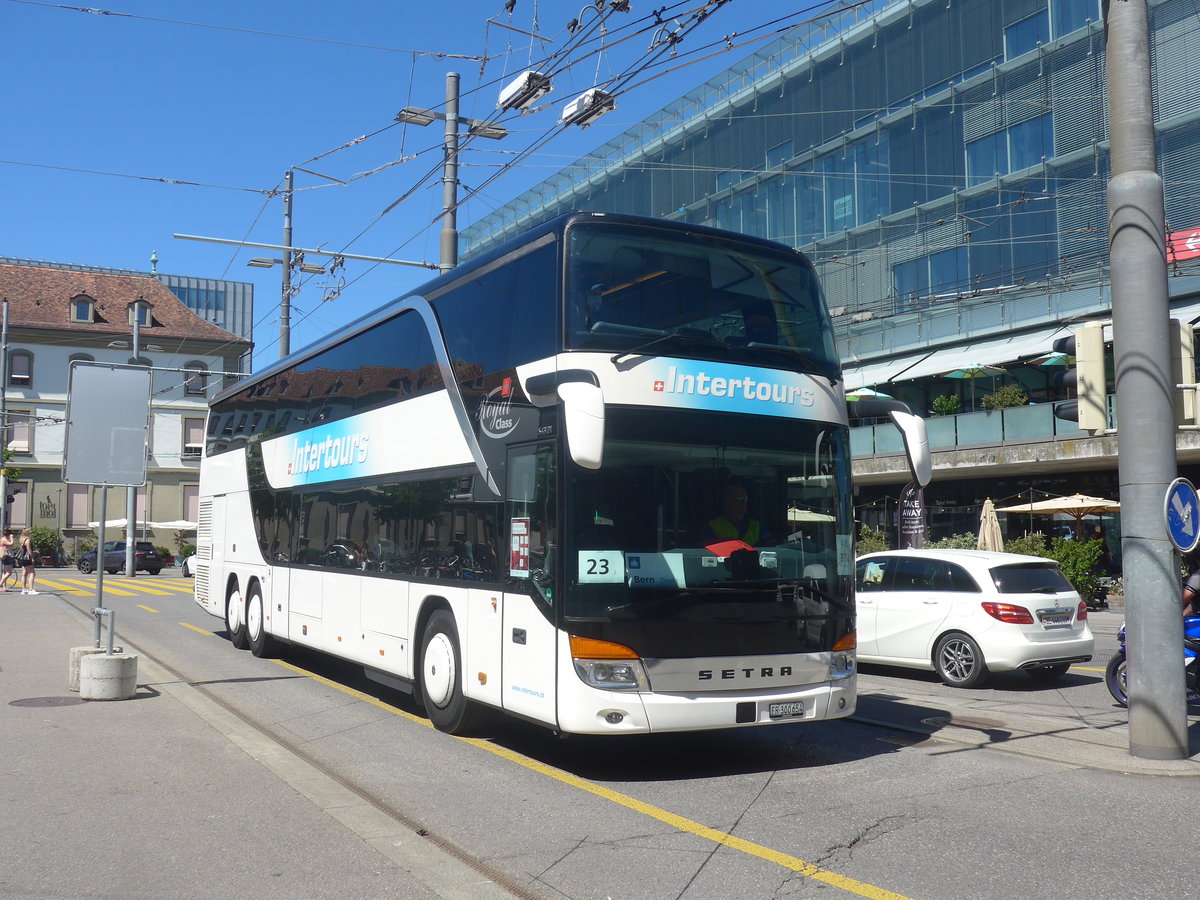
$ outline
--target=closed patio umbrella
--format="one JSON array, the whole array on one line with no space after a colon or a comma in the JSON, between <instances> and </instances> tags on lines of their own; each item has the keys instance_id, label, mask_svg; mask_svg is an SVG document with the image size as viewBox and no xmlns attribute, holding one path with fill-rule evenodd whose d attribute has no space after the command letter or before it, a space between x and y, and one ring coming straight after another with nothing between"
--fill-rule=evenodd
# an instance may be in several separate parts
<instances>
[{"instance_id":1,"label":"closed patio umbrella","mask_svg":"<svg viewBox=\"0 0 1200 900\"><path fill-rule=\"evenodd\" d=\"M982 508L977 543L977 550L1001 551L1004 549L1004 543L995 507L989 496L985 501Z\"/></svg>"}]
</instances>

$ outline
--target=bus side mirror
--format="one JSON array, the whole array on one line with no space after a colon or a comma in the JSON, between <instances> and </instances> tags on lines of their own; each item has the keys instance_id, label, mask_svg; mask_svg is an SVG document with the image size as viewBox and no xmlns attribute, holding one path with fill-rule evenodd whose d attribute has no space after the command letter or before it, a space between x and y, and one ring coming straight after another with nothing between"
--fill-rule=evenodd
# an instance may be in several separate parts
<instances>
[{"instance_id":1,"label":"bus side mirror","mask_svg":"<svg viewBox=\"0 0 1200 900\"><path fill-rule=\"evenodd\" d=\"M583 381L568 381L557 384L557 392L563 404L567 444L572 460L581 467L594 470L600 469L602 464L605 423L605 414L603 392L598 385Z\"/></svg>"},{"instance_id":2,"label":"bus side mirror","mask_svg":"<svg viewBox=\"0 0 1200 900\"><path fill-rule=\"evenodd\" d=\"M851 419L860 418L880 418L887 416L901 433L911 474L914 481L922 487L927 486L932 477L932 463L925 420L914 414L906 403L888 397L847 397L847 404Z\"/></svg>"},{"instance_id":3,"label":"bus side mirror","mask_svg":"<svg viewBox=\"0 0 1200 900\"><path fill-rule=\"evenodd\" d=\"M906 449L906 454L914 480L922 487L927 486L932 477L932 463L925 420L911 413L892 409L887 412L900 432Z\"/></svg>"}]
</instances>

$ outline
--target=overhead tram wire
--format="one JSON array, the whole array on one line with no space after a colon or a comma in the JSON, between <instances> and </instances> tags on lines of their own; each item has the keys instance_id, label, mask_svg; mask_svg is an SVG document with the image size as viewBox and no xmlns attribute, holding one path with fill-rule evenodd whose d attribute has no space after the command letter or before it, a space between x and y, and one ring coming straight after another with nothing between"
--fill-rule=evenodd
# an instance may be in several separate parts
<instances>
[{"instance_id":1,"label":"overhead tram wire","mask_svg":"<svg viewBox=\"0 0 1200 900\"><path fill-rule=\"evenodd\" d=\"M543 146L550 139L561 133L565 129L560 126L549 129L535 144L518 154L517 158L500 167L495 173L467 195L460 200L456 208L474 196L512 168L528 155ZM546 58L551 61L557 58L564 58L573 47L581 46L603 24L607 22L614 10L606 8L605 13L597 17L587 26L578 30L568 42L567 46ZM382 212L373 222L369 224L345 245L342 249L347 249L363 236L379 221L398 204L412 195L418 189L428 183L430 179L435 177L441 166L439 166L432 168L427 172L407 191L394 203ZM687 34L701 23L713 12L729 0L716 0L702 4L698 7L692 7L692 16L696 19L688 26L680 29L683 34ZM642 62L630 73L629 69L617 77L616 81L619 86L622 82L638 72L643 71L646 67L654 62L654 58L662 54L664 48L658 48L659 52L655 54L649 59ZM314 161L344 148L358 144L365 138L359 138L310 159L309 162ZM661 16L655 14L653 23L635 32L635 36L653 28L658 28L663 24ZM583 60L575 58L555 71L560 71L578 63ZM464 138L460 150L470 145L472 136L468 134ZM663 47L672 47L682 39L681 35L677 40L666 43ZM385 168L380 167L367 173L363 173L365 177ZM372 136L382 133L387 130L390 125L373 133ZM496 113L488 119L493 120L500 118L500 114ZM464 93L469 94L476 90L480 90L484 86L480 86ZM631 23L620 28L632 28L635 23ZM651 17L645 17L639 22L648 21ZM676 6L684 6L684 3L680 3ZM367 271L375 267L371 266ZM431 151L437 148L430 148ZM799 13L808 12L806 10Z\"/></svg>"},{"instance_id":2,"label":"overhead tram wire","mask_svg":"<svg viewBox=\"0 0 1200 900\"><path fill-rule=\"evenodd\" d=\"M705 3L698 7L693 7L692 16L694 20L678 28L669 41L665 41L629 66L619 75L604 83L608 85L615 85L618 90L631 78L651 67L664 52L675 47L683 38L697 27L713 12L720 8L726 0L719 0L715 3ZM565 130L565 126L557 125L546 130L533 144L518 152L513 159L500 166L493 174L459 200L455 208L461 207L463 203L475 197L493 182ZM396 201L387 208L345 245L343 249L347 249L360 239L397 205L412 196L416 191L430 182L441 169L440 165L430 169ZM610 16L601 14L587 27L582 29L569 40L567 46L548 57L548 61L565 58L573 47L581 46ZM819 8L815 6L771 21L768 26ZM349 286L375 268L376 263L345 284L343 288ZM652 27L657 28L666 23L657 15L654 24L635 33L642 33ZM561 66L557 71L561 71L579 63L582 59L573 59ZM724 48L720 52L728 52L732 47L727 37L723 42ZM470 144L472 136L468 134L460 147L460 151ZM402 247L411 242L415 235L399 245ZM502 114L498 113L488 118L494 120L500 118ZM826 14L836 13L852 7L844 7ZM484 87L480 86L464 93L469 94ZM817 16L807 21L816 21L825 16ZM351 146L359 142L354 141L344 146ZM602 52L605 48L600 48L592 53ZM673 53L671 58L678 58L678 53ZM683 66L677 66L669 71L675 71ZM717 41L707 46L718 46ZM767 26L756 26L756 29ZM387 129L380 129L379 133Z\"/></svg>"},{"instance_id":3,"label":"overhead tram wire","mask_svg":"<svg viewBox=\"0 0 1200 900\"><path fill-rule=\"evenodd\" d=\"M258 30L232 26L155 17L103 9L45 2L41 0L8 0L21 4L107 17L122 18L252 35L325 44L360 49L393 53L409 53L441 58L479 61L481 57L443 52L389 47L308 36Z\"/></svg>"}]
</instances>

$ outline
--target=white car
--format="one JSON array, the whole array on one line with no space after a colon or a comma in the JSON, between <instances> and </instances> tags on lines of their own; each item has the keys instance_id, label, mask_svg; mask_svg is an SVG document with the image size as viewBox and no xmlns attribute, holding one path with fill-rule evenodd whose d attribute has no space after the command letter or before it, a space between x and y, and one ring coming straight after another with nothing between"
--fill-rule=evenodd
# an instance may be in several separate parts
<instances>
[{"instance_id":1,"label":"white car","mask_svg":"<svg viewBox=\"0 0 1200 900\"><path fill-rule=\"evenodd\" d=\"M1022 670L1039 679L1053 679L1065 674L1072 664L1091 661L1095 641L1087 622L1087 606L1053 560L999 552L964 550L901 550L868 554L858 558L856 568L858 661L936 671L946 685L968 688L982 683L991 672Z\"/></svg>"},{"instance_id":2,"label":"white car","mask_svg":"<svg viewBox=\"0 0 1200 900\"><path fill-rule=\"evenodd\" d=\"M182 574L183 577L190 577L194 575L195 571L195 555L193 554L183 559L181 564Z\"/></svg>"}]
</instances>

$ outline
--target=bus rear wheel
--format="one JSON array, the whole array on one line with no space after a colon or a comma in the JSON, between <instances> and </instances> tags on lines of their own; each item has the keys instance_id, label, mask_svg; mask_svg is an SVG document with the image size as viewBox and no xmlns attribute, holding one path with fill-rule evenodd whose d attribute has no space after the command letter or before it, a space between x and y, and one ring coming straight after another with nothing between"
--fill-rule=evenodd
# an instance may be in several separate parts
<instances>
[{"instance_id":1,"label":"bus rear wheel","mask_svg":"<svg viewBox=\"0 0 1200 900\"><path fill-rule=\"evenodd\" d=\"M229 588L225 604L225 621L226 631L233 646L238 649L246 649L248 644L244 620L245 604L241 593L236 585Z\"/></svg>"},{"instance_id":2,"label":"bus rear wheel","mask_svg":"<svg viewBox=\"0 0 1200 900\"><path fill-rule=\"evenodd\" d=\"M426 712L435 727L450 734L460 734L469 730L475 718L475 707L462 693L461 656L456 626L452 613L440 608L433 613L426 626L423 637L420 676L420 686Z\"/></svg>"},{"instance_id":3,"label":"bus rear wheel","mask_svg":"<svg viewBox=\"0 0 1200 900\"><path fill-rule=\"evenodd\" d=\"M249 648L254 656L262 658L270 658L278 655L278 642L266 631L264 603L260 587L255 583L250 589L246 605L245 626L246 636Z\"/></svg>"}]
</instances>

